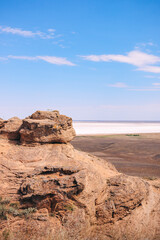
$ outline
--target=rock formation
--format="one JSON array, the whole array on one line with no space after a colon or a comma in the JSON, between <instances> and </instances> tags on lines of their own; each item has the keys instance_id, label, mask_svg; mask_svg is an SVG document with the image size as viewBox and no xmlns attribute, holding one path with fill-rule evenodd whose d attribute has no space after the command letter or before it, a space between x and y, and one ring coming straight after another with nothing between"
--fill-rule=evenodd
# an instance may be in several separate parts
<instances>
[{"instance_id":1,"label":"rock formation","mask_svg":"<svg viewBox=\"0 0 160 240\"><path fill-rule=\"evenodd\" d=\"M153 240L160 239L160 233L159 229L160 219L160 180L146 181L140 178L125 175L118 172L109 162L86 153L75 150L69 142L75 135L71 118L59 114L59 111L47 112L37 111L29 117L25 119L20 123L21 120L14 120L15 128L9 128L10 120L6 121L1 129L0 140L0 197L0 239L11 239L26 240L30 239L47 240L69 239L86 240L108 240L115 239L140 240L148 239ZM10 131L14 129L19 135L19 139L17 136L10 138ZM11 130L4 134L4 127Z\"/></svg>"},{"instance_id":2,"label":"rock formation","mask_svg":"<svg viewBox=\"0 0 160 240\"><path fill-rule=\"evenodd\" d=\"M20 138L19 131L22 124L22 119L21 121L18 117L14 117L12 118L11 118L6 121L1 121L0 119L0 134L2 134L4 138L5 137L11 140L18 140Z\"/></svg>"},{"instance_id":3,"label":"rock formation","mask_svg":"<svg viewBox=\"0 0 160 240\"><path fill-rule=\"evenodd\" d=\"M23 123L20 132L20 136L21 142L27 142L54 143L52 142L61 143L66 143L72 140L75 136L75 132L72 126L72 119L63 115L60 115L58 111L54 111L50 112L46 111L38 111L33 114L27 119L23 120Z\"/></svg>"},{"instance_id":4,"label":"rock formation","mask_svg":"<svg viewBox=\"0 0 160 240\"><path fill-rule=\"evenodd\" d=\"M75 131L73 128L72 123L72 119L64 115L60 115L58 111L37 111L34 113L29 117L23 120L23 121L16 117L10 119L6 121L0 119L0 133L4 137L6 137L11 140L19 140L24 143L32 143L36 142L43 143L66 143L72 140L75 136Z\"/></svg>"}]
</instances>

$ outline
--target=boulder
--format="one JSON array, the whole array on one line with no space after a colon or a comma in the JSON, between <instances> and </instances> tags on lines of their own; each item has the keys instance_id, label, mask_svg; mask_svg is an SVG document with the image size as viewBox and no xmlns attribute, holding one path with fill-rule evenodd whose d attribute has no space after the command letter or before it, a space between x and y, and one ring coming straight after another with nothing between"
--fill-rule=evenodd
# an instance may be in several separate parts
<instances>
[{"instance_id":1,"label":"boulder","mask_svg":"<svg viewBox=\"0 0 160 240\"><path fill-rule=\"evenodd\" d=\"M17 117L12 117L14 118L11 118L6 121L1 121L0 119L0 133L2 137L7 138L10 140L18 140L20 138L19 131L21 127L22 123L22 120Z\"/></svg>"},{"instance_id":2,"label":"boulder","mask_svg":"<svg viewBox=\"0 0 160 240\"><path fill-rule=\"evenodd\" d=\"M54 120L58 118L60 116L59 111L56 110L52 111L38 111L40 110L37 111L27 118L34 119L40 119L38 120L47 119Z\"/></svg>"},{"instance_id":3,"label":"boulder","mask_svg":"<svg viewBox=\"0 0 160 240\"><path fill-rule=\"evenodd\" d=\"M72 140L75 136L76 135L72 125L72 119L64 115L60 115L58 111L51 111L53 112L47 111L37 111L28 118L23 120L23 123L20 132L20 139L22 143L33 143L37 142L42 143L66 143Z\"/></svg>"}]
</instances>

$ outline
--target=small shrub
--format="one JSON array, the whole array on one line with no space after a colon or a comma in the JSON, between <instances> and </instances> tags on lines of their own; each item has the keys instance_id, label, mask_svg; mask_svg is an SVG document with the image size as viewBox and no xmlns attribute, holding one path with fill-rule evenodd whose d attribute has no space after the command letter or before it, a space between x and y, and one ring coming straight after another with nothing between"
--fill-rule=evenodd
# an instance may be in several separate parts
<instances>
[{"instance_id":1,"label":"small shrub","mask_svg":"<svg viewBox=\"0 0 160 240\"><path fill-rule=\"evenodd\" d=\"M38 210L35 208L30 207L30 208L25 209L21 211L21 214L25 216L26 218L30 216L29 215L36 212Z\"/></svg>"},{"instance_id":2,"label":"small shrub","mask_svg":"<svg viewBox=\"0 0 160 240\"><path fill-rule=\"evenodd\" d=\"M8 229L5 229L2 234L2 235L4 239L4 240L8 240L9 238L10 233Z\"/></svg>"},{"instance_id":3,"label":"small shrub","mask_svg":"<svg viewBox=\"0 0 160 240\"><path fill-rule=\"evenodd\" d=\"M12 208L18 209L19 207L19 202L12 202L14 203L10 203L10 207L14 207Z\"/></svg>"},{"instance_id":4,"label":"small shrub","mask_svg":"<svg viewBox=\"0 0 160 240\"><path fill-rule=\"evenodd\" d=\"M0 219L5 220L7 220L7 209L4 205L0 205Z\"/></svg>"},{"instance_id":5,"label":"small shrub","mask_svg":"<svg viewBox=\"0 0 160 240\"><path fill-rule=\"evenodd\" d=\"M49 216L54 217L55 217L55 214L54 213L50 213Z\"/></svg>"},{"instance_id":6,"label":"small shrub","mask_svg":"<svg viewBox=\"0 0 160 240\"><path fill-rule=\"evenodd\" d=\"M4 205L8 205L10 202L10 200L8 199L3 199L5 200L1 200L0 204Z\"/></svg>"},{"instance_id":7,"label":"small shrub","mask_svg":"<svg viewBox=\"0 0 160 240\"><path fill-rule=\"evenodd\" d=\"M74 209L73 205L65 205L64 208L69 211L73 211Z\"/></svg>"},{"instance_id":8,"label":"small shrub","mask_svg":"<svg viewBox=\"0 0 160 240\"><path fill-rule=\"evenodd\" d=\"M11 215L15 217L17 216L21 217L23 216L27 217L31 214L37 211L37 209L35 208L19 209L19 204L18 202L10 203L10 200L6 199L2 200L2 199L1 197L0 204L0 219L5 220L7 220L7 215Z\"/></svg>"},{"instance_id":9,"label":"small shrub","mask_svg":"<svg viewBox=\"0 0 160 240\"><path fill-rule=\"evenodd\" d=\"M126 134L126 136L141 136L138 134Z\"/></svg>"}]
</instances>

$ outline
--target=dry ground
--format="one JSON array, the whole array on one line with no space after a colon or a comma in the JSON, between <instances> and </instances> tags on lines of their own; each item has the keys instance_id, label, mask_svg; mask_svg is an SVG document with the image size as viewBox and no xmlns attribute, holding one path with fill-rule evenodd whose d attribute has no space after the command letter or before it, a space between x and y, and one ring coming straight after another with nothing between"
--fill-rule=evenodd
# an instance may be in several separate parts
<instances>
[{"instance_id":1,"label":"dry ground","mask_svg":"<svg viewBox=\"0 0 160 240\"><path fill-rule=\"evenodd\" d=\"M93 136L77 136L71 143L76 149L91 153L96 156L100 157L109 161L116 167L118 171L130 175L144 177L153 179L159 177L160 177L160 133L156 134L139 134L138 136L130 135L131 136L123 135L115 135Z\"/></svg>"}]
</instances>

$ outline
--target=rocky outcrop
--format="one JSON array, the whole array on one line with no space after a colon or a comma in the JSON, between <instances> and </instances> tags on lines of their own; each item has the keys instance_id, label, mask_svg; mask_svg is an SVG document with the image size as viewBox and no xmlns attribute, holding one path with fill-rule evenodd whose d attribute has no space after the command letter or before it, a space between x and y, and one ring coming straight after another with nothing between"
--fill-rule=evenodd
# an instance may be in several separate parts
<instances>
[{"instance_id":1,"label":"rocky outcrop","mask_svg":"<svg viewBox=\"0 0 160 240\"><path fill-rule=\"evenodd\" d=\"M0 119L0 130L4 125L5 121L1 118Z\"/></svg>"},{"instance_id":2,"label":"rocky outcrop","mask_svg":"<svg viewBox=\"0 0 160 240\"><path fill-rule=\"evenodd\" d=\"M111 164L104 160L93 156L89 154L75 150L70 143L64 144L36 144L32 145L25 142L25 145L6 140L0 137L0 195L2 199L0 201L3 211L0 210L0 239L4 240L7 232L14 239L20 240L35 239L41 240L48 239L55 240L60 239L75 240L104 240L119 239L136 240L143 239L158 240L160 236L159 227L160 219L159 215L160 207L160 181L156 180L155 184L141 179L137 177L132 177L119 173ZM20 132L25 129L23 125L25 121L54 121L60 118L58 112L51 113L50 118L46 120L46 113L37 111L34 115L29 118L24 120ZM4 203L10 201L7 206L7 220L4 216ZM68 128L67 117L62 117L66 122L66 127ZM19 207L14 210L13 207L16 202ZM41 134L45 134L42 130Z\"/></svg>"},{"instance_id":3,"label":"rocky outcrop","mask_svg":"<svg viewBox=\"0 0 160 240\"><path fill-rule=\"evenodd\" d=\"M20 136L19 132L22 124L22 120L17 117L12 117L14 118L11 118L6 121L1 121L0 119L0 134L4 137L8 138L10 140L17 140L21 137Z\"/></svg>"},{"instance_id":4,"label":"rocky outcrop","mask_svg":"<svg viewBox=\"0 0 160 240\"><path fill-rule=\"evenodd\" d=\"M7 138L11 140L16 140L21 139L19 140L23 143L66 143L72 140L75 136L76 135L72 125L72 119L64 115L60 115L58 111L37 111L34 113L29 117L23 120L23 121L16 117L10 119L6 121L0 120L0 134Z\"/></svg>"},{"instance_id":5,"label":"rocky outcrop","mask_svg":"<svg viewBox=\"0 0 160 240\"><path fill-rule=\"evenodd\" d=\"M20 201L23 206L28 207L35 207L39 209L44 208L48 209L49 212L53 212L57 210L57 206L62 209L73 196L78 194L83 191L84 187L82 183L77 181L75 174L79 171L71 168L55 167L44 167L37 170L26 178L20 187L19 191L21 195Z\"/></svg>"}]
</instances>

